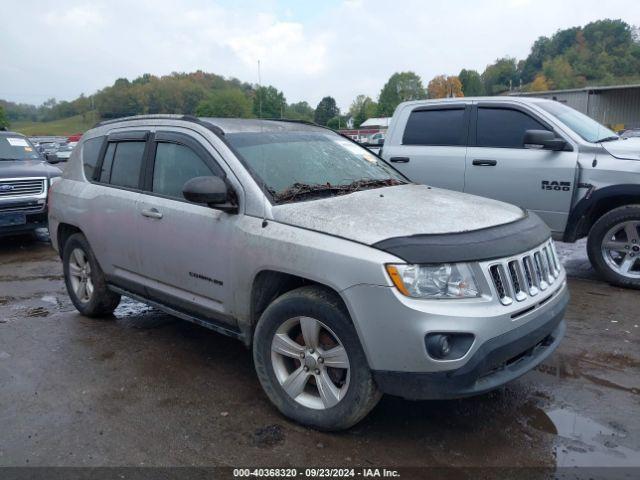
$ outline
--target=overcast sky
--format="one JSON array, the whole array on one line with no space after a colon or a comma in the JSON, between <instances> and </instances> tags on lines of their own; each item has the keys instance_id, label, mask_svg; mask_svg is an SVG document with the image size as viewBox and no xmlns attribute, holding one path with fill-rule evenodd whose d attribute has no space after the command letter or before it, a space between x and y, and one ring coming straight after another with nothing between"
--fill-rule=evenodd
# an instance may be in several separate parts
<instances>
[{"instance_id":1,"label":"overcast sky","mask_svg":"<svg viewBox=\"0 0 640 480\"><path fill-rule=\"evenodd\" d=\"M198 69L257 83L257 60L262 62L262 84L271 84L284 91L288 103L305 100L313 106L325 95L333 95L344 110L358 93L366 93L375 99L389 76L396 71L413 70L421 76L425 84L436 74L457 74L461 68L472 68L481 72L487 64L502 56L526 57L533 41L541 35L549 36L557 30L603 18L621 18L631 24L640 22L640 0L580 0L576 1L542 0L431 1L409 0L298 0L128 0L2 0L2 20L0 24L0 99L40 104L49 97L69 101L81 93L90 94L122 77L133 78L147 72L160 76L175 71L191 72Z\"/></svg>"}]
</instances>

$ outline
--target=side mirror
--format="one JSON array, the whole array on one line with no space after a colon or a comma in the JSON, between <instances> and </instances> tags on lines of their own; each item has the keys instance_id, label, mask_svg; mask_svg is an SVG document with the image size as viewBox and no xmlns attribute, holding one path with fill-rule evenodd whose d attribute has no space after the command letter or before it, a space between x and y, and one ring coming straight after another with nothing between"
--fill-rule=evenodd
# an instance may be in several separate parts
<instances>
[{"instance_id":1,"label":"side mirror","mask_svg":"<svg viewBox=\"0 0 640 480\"><path fill-rule=\"evenodd\" d=\"M567 146L567 142L561 138L557 138L553 132L545 130L527 130L524 135L523 144L525 148L534 149L546 149L554 151L561 151Z\"/></svg>"},{"instance_id":2,"label":"side mirror","mask_svg":"<svg viewBox=\"0 0 640 480\"><path fill-rule=\"evenodd\" d=\"M183 196L190 202L206 204L211 207L231 213L237 212L237 206L231 203L228 187L222 178L215 176L204 176L202 177L196 177L187 181L183 187Z\"/></svg>"},{"instance_id":3,"label":"side mirror","mask_svg":"<svg viewBox=\"0 0 640 480\"><path fill-rule=\"evenodd\" d=\"M56 154L48 153L46 154L45 155L45 159L48 163L55 164L60 162L60 160Z\"/></svg>"}]
</instances>

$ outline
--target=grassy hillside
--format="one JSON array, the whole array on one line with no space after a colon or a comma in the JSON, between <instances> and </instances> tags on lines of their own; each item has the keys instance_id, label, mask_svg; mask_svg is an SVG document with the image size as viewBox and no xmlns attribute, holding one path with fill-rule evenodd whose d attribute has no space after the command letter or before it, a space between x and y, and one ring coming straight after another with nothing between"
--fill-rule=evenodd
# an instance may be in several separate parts
<instances>
[{"instance_id":1,"label":"grassy hillside","mask_svg":"<svg viewBox=\"0 0 640 480\"><path fill-rule=\"evenodd\" d=\"M89 129L99 121L97 112L91 111L84 115L78 115L66 118L48 122L14 122L9 125L9 130L16 131L28 136L41 135L59 135L61 136L84 132Z\"/></svg>"}]
</instances>

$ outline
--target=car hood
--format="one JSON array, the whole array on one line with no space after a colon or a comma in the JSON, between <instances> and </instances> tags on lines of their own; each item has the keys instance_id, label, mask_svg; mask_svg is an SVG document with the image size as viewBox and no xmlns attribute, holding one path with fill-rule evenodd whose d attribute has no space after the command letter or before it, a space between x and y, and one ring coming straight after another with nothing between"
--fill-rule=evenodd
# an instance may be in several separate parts
<instances>
[{"instance_id":1,"label":"car hood","mask_svg":"<svg viewBox=\"0 0 640 480\"><path fill-rule=\"evenodd\" d=\"M525 212L518 207L498 201L457 192L420 185L409 184L390 187L366 190L345 195L281 205L273 208L274 220L284 223L341 237L369 245L394 237L428 234L460 233L510 223L525 217Z\"/></svg>"},{"instance_id":2,"label":"car hood","mask_svg":"<svg viewBox=\"0 0 640 480\"><path fill-rule=\"evenodd\" d=\"M618 140L601 144L604 149L615 158L629 160L640 160L640 138L631 137L631 138Z\"/></svg>"},{"instance_id":3,"label":"car hood","mask_svg":"<svg viewBox=\"0 0 640 480\"><path fill-rule=\"evenodd\" d=\"M6 178L29 177L44 177L49 178L61 175L62 171L60 169L49 164L45 161L39 160L20 160L18 161L0 161L0 179Z\"/></svg>"}]
</instances>

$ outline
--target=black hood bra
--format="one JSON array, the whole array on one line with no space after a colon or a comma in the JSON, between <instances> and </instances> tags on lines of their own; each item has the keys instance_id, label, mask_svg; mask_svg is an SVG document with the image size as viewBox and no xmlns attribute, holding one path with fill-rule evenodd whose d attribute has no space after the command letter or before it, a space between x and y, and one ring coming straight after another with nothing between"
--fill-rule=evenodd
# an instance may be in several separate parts
<instances>
[{"instance_id":1,"label":"black hood bra","mask_svg":"<svg viewBox=\"0 0 640 480\"><path fill-rule=\"evenodd\" d=\"M488 260L507 257L519 254L535 248L550 238L551 232L544 222L535 214L528 211L525 217L510 223L467 232L440 234L425 234L391 238L375 243L372 247L385 251L413 264L447 263Z\"/></svg>"}]
</instances>

